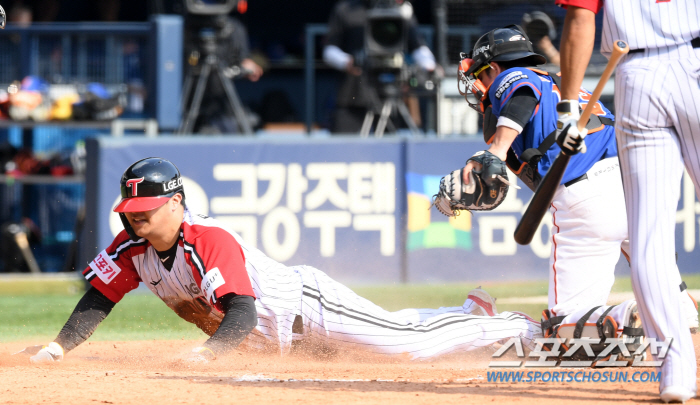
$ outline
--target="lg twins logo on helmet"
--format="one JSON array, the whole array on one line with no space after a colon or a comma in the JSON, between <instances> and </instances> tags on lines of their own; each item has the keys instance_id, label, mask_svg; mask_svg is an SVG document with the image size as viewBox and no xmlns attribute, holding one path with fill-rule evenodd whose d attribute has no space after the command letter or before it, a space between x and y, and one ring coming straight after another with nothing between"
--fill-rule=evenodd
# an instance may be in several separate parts
<instances>
[{"instance_id":1,"label":"lg twins logo on helmet","mask_svg":"<svg viewBox=\"0 0 700 405\"><path fill-rule=\"evenodd\" d=\"M164 192L168 192L177 188L181 186L182 184L182 177L177 177L179 178L175 179L163 184L163 190Z\"/></svg>"},{"instance_id":2,"label":"lg twins logo on helmet","mask_svg":"<svg viewBox=\"0 0 700 405\"><path fill-rule=\"evenodd\" d=\"M140 178L134 179L130 179L126 181L126 186L127 188L131 187L132 189L132 196L135 197L137 196L137 185L142 182L144 181L144 176Z\"/></svg>"}]
</instances>

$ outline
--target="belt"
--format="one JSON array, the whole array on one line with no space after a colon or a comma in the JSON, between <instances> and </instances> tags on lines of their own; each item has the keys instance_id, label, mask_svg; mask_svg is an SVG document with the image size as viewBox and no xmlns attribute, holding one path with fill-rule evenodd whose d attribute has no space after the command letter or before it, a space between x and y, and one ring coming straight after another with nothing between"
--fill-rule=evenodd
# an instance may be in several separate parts
<instances>
[{"instance_id":1,"label":"belt","mask_svg":"<svg viewBox=\"0 0 700 405\"><path fill-rule=\"evenodd\" d=\"M583 180L587 180L588 178L587 173L584 173L584 174L565 183L564 182L564 186L568 188L569 187L572 185L577 183Z\"/></svg>"},{"instance_id":2,"label":"belt","mask_svg":"<svg viewBox=\"0 0 700 405\"><path fill-rule=\"evenodd\" d=\"M699 37L691 40L690 43L693 48L700 48L700 37ZM633 49L629 50L628 54L630 54L643 52L647 49L641 48L639 49Z\"/></svg>"}]
</instances>

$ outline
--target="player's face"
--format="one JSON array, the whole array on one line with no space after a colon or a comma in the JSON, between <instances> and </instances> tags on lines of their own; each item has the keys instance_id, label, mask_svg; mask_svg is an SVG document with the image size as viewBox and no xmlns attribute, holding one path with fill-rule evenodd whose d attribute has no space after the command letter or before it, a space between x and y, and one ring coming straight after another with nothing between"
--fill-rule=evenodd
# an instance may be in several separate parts
<instances>
[{"instance_id":1,"label":"player's face","mask_svg":"<svg viewBox=\"0 0 700 405\"><path fill-rule=\"evenodd\" d=\"M491 68L487 69L480 73L478 77L487 89L489 88L494 81L503 70L499 64L495 62L490 63Z\"/></svg>"},{"instance_id":2,"label":"player's face","mask_svg":"<svg viewBox=\"0 0 700 405\"><path fill-rule=\"evenodd\" d=\"M126 212L125 214L136 235L147 239L151 236L156 235L158 231L166 221L168 209L167 210L168 203L152 210L143 212Z\"/></svg>"}]
</instances>

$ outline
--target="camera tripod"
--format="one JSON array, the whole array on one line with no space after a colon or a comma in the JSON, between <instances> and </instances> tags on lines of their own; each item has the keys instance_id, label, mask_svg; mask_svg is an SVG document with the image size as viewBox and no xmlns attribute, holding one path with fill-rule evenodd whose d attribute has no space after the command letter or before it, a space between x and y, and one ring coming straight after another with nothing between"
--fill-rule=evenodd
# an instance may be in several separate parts
<instances>
[{"instance_id":1,"label":"camera tripod","mask_svg":"<svg viewBox=\"0 0 700 405\"><path fill-rule=\"evenodd\" d=\"M371 91L371 108L367 110L360 132L360 137L368 137L375 116L378 112L379 118L374 133L375 137L382 138L387 126L391 132L396 132L396 128L390 118L392 112L397 111L411 131L413 135L419 134L419 130L405 104L401 99L399 89L393 85L384 87L384 93L386 96L383 103L375 90Z\"/></svg>"},{"instance_id":2,"label":"camera tripod","mask_svg":"<svg viewBox=\"0 0 700 405\"><path fill-rule=\"evenodd\" d=\"M214 51L205 46L204 49L208 51L204 59L204 63L198 75L197 82L193 97L191 102L188 107L188 102L194 81L197 75L194 71L195 67L191 66L183 87L182 109L183 113L183 119L177 133L180 134L188 134L192 132L194 124L199 114L202 100L209 76L213 70L219 77L229 103L231 109L242 132L247 135L252 135L253 132L237 92L226 73L227 69L223 64Z\"/></svg>"}]
</instances>

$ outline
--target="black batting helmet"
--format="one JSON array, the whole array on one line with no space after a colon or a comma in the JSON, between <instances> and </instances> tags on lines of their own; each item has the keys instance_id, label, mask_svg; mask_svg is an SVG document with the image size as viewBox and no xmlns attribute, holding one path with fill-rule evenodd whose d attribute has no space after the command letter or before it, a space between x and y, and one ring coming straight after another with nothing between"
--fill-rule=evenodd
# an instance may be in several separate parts
<instances>
[{"instance_id":1,"label":"black batting helmet","mask_svg":"<svg viewBox=\"0 0 700 405\"><path fill-rule=\"evenodd\" d=\"M476 76L492 61L498 62L505 61L521 61L523 66L535 66L543 64L547 62L545 57L534 52L532 44L527 36L521 28L517 25L510 25L506 27L495 29L485 34L479 38L475 44L471 54L471 58L474 62L466 74Z\"/></svg>"},{"instance_id":2,"label":"black batting helmet","mask_svg":"<svg viewBox=\"0 0 700 405\"><path fill-rule=\"evenodd\" d=\"M138 161L129 166L123 174L120 182L122 199L114 210L116 212L145 212L159 207L166 203L174 194L179 193L184 197L184 192L181 175L177 167L166 159L155 157L150 157Z\"/></svg>"}]
</instances>

